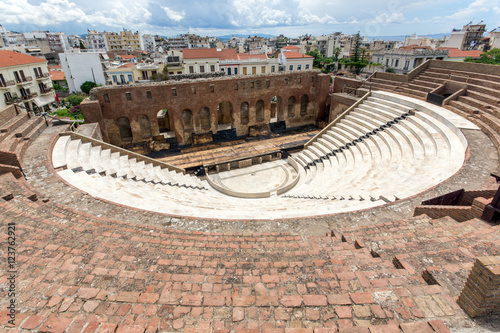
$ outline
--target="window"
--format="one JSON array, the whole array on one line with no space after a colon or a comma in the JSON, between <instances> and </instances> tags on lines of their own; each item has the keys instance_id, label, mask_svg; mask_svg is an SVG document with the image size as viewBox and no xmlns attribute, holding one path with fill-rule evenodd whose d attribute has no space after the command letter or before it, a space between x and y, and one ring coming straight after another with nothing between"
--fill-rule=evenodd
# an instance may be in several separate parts
<instances>
[{"instance_id":1,"label":"window","mask_svg":"<svg viewBox=\"0 0 500 333\"><path fill-rule=\"evenodd\" d=\"M301 70L302 69L302 65L298 64L300 65L297 65L297 70Z\"/></svg>"},{"instance_id":2,"label":"window","mask_svg":"<svg viewBox=\"0 0 500 333\"><path fill-rule=\"evenodd\" d=\"M293 71L293 65L289 65L289 70L292 71Z\"/></svg>"},{"instance_id":3,"label":"window","mask_svg":"<svg viewBox=\"0 0 500 333\"><path fill-rule=\"evenodd\" d=\"M386 59L386 66L390 65L389 64L389 59Z\"/></svg>"},{"instance_id":4,"label":"window","mask_svg":"<svg viewBox=\"0 0 500 333\"><path fill-rule=\"evenodd\" d=\"M17 71L12 72L14 73L15 79L17 83L20 83L21 81L20 77Z\"/></svg>"},{"instance_id":5,"label":"window","mask_svg":"<svg viewBox=\"0 0 500 333\"><path fill-rule=\"evenodd\" d=\"M255 75L256 73L256 68L254 65L252 68L252 74Z\"/></svg>"},{"instance_id":6,"label":"window","mask_svg":"<svg viewBox=\"0 0 500 333\"><path fill-rule=\"evenodd\" d=\"M308 64L306 64L305 67L306 70L310 69L310 65Z\"/></svg>"},{"instance_id":7,"label":"window","mask_svg":"<svg viewBox=\"0 0 500 333\"><path fill-rule=\"evenodd\" d=\"M266 67L265 66L261 66L261 72L262 74L266 73Z\"/></svg>"},{"instance_id":8,"label":"window","mask_svg":"<svg viewBox=\"0 0 500 333\"><path fill-rule=\"evenodd\" d=\"M147 98L151 99L152 97L151 91L146 91L146 94Z\"/></svg>"},{"instance_id":9,"label":"window","mask_svg":"<svg viewBox=\"0 0 500 333\"><path fill-rule=\"evenodd\" d=\"M200 65L199 69L200 67L200 73L204 73L205 71L205 67L201 65Z\"/></svg>"},{"instance_id":10,"label":"window","mask_svg":"<svg viewBox=\"0 0 500 333\"><path fill-rule=\"evenodd\" d=\"M190 74L194 73L194 67L193 66L189 66L189 73L192 73Z\"/></svg>"},{"instance_id":11,"label":"window","mask_svg":"<svg viewBox=\"0 0 500 333\"><path fill-rule=\"evenodd\" d=\"M133 81L133 77L130 73L128 76L128 82L132 82Z\"/></svg>"},{"instance_id":12,"label":"window","mask_svg":"<svg viewBox=\"0 0 500 333\"><path fill-rule=\"evenodd\" d=\"M130 101L131 99L131 94L128 92L125 93L126 97L126 100Z\"/></svg>"},{"instance_id":13,"label":"window","mask_svg":"<svg viewBox=\"0 0 500 333\"><path fill-rule=\"evenodd\" d=\"M125 77L124 75L120 75L120 79L121 83L120 81L121 84L126 84Z\"/></svg>"},{"instance_id":14,"label":"window","mask_svg":"<svg viewBox=\"0 0 500 333\"><path fill-rule=\"evenodd\" d=\"M271 66L271 72L275 72L275 66Z\"/></svg>"},{"instance_id":15,"label":"window","mask_svg":"<svg viewBox=\"0 0 500 333\"><path fill-rule=\"evenodd\" d=\"M238 75L238 68L234 68L234 75Z\"/></svg>"},{"instance_id":16,"label":"window","mask_svg":"<svg viewBox=\"0 0 500 333\"><path fill-rule=\"evenodd\" d=\"M231 68L227 68L227 75L231 75Z\"/></svg>"},{"instance_id":17,"label":"window","mask_svg":"<svg viewBox=\"0 0 500 333\"><path fill-rule=\"evenodd\" d=\"M394 67L398 67L399 63L399 62L398 58L395 62L395 63Z\"/></svg>"},{"instance_id":18,"label":"window","mask_svg":"<svg viewBox=\"0 0 500 333\"><path fill-rule=\"evenodd\" d=\"M1 86L5 87L6 85L5 79L4 78L2 74L0 74L0 86Z\"/></svg>"},{"instance_id":19,"label":"window","mask_svg":"<svg viewBox=\"0 0 500 333\"><path fill-rule=\"evenodd\" d=\"M247 67L243 67L243 75L246 75L247 73Z\"/></svg>"},{"instance_id":20,"label":"window","mask_svg":"<svg viewBox=\"0 0 500 333\"><path fill-rule=\"evenodd\" d=\"M210 71L213 72L215 72L215 65L211 65L210 67Z\"/></svg>"}]
</instances>

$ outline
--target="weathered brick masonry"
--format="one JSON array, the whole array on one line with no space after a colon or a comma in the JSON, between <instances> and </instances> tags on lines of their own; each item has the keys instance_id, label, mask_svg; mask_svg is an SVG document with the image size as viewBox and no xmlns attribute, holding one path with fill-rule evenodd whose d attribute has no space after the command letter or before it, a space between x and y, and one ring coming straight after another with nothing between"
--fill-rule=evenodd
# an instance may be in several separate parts
<instances>
[{"instance_id":1,"label":"weathered brick masonry","mask_svg":"<svg viewBox=\"0 0 500 333\"><path fill-rule=\"evenodd\" d=\"M87 123L96 122L100 124L105 141L121 146L130 143L139 143L161 134L157 117L160 110L168 110L168 120L166 126L169 132L174 132L179 144L189 144L193 134L215 133L219 130L234 128L238 136L247 135L251 126L267 126L271 120L271 112L275 113L274 121L284 121L287 127L315 124L317 120L328 117L330 76L316 71L305 71L294 73L282 73L264 76L253 76L171 82L152 83L118 87L102 87L93 90L90 98L82 102L82 112ZM118 122L121 117L120 122L130 122L131 137L124 138L124 132L120 133ZM248 121L244 116L245 103L248 103ZM218 128L221 119L226 126ZM271 102L276 95L276 104ZM219 108L224 115L218 114Z\"/></svg>"}]
</instances>

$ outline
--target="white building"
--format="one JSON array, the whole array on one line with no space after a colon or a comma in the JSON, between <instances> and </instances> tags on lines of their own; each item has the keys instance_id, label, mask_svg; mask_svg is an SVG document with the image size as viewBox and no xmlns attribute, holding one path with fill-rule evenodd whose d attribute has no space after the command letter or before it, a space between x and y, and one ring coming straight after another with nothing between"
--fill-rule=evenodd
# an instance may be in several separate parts
<instances>
[{"instance_id":1,"label":"white building","mask_svg":"<svg viewBox=\"0 0 500 333\"><path fill-rule=\"evenodd\" d=\"M107 54L102 50L84 50L74 49L74 50L59 54L59 59L67 81L70 92L81 92L80 86L87 81L92 81L99 85L99 84L106 85L109 77L107 69Z\"/></svg>"},{"instance_id":2,"label":"white building","mask_svg":"<svg viewBox=\"0 0 500 333\"><path fill-rule=\"evenodd\" d=\"M31 110L35 111L49 108L49 104L55 101L55 95L47 64L47 60L11 51L0 50L0 91L4 97L0 99L0 110L7 106L15 103L24 106L27 110Z\"/></svg>"},{"instance_id":3,"label":"white building","mask_svg":"<svg viewBox=\"0 0 500 333\"><path fill-rule=\"evenodd\" d=\"M313 63L314 57L302 54L297 52L286 51L280 53L279 57L279 61L284 71L305 70L309 70L313 68Z\"/></svg>"},{"instance_id":4,"label":"white building","mask_svg":"<svg viewBox=\"0 0 500 333\"><path fill-rule=\"evenodd\" d=\"M428 47L407 46L398 49L390 50L381 50L373 52L372 62L381 64L384 66L384 70L388 68L392 68L397 73L405 74L416 68L427 60L431 59L436 60L447 60L449 51L442 49L437 49L435 50Z\"/></svg>"},{"instance_id":5,"label":"white building","mask_svg":"<svg viewBox=\"0 0 500 333\"><path fill-rule=\"evenodd\" d=\"M156 51L156 44L155 39L152 35L148 34L144 34L142 37L141 41L142 45L141 44L141 49L148 52L148 53L152 53Z\"/></svg>"},{"instance_id":6,"label":"white building","mask_svg":"<svg viewBox=\"0 0 500 333\"><path fill-rule=\"evenodd\" d=\"M88 30L88 33L85 39L85 46L87 49L96 50L102 50L109 51L109 47L107 41L106 35L104 32L100 32L92 30Z\"/></svg>"},{"instance_id":7,"label":"white building","mask_svg":"<svg viewBox=\"0 0 500 333\"><path fill-rule=\"evenodd\" d=\"M69 48L69 43L67 37L64 33L60 32L46 32L46 34L49 44L50 48L52 52L59 52L70 49Z\"/></svg>"}]
</instances>

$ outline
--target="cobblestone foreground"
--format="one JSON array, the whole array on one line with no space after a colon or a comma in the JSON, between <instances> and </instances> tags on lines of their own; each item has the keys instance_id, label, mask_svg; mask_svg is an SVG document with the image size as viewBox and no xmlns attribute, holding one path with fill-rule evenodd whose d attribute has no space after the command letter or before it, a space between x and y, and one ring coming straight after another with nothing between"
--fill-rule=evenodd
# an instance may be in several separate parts
<instances>
[{"instance_id":1,"label":"cobblestone foreground","mask_svg":"<svg viewBox=\"0 0 500 333\"><path fill-rule=\"evenodd\" d=\"M442 332L499 328L487 318L474 322L455 302L476 256L500 256L500 228L477 219L460 223L448 218L433 220L425 215L411 218L410 207L398 212L398 204L377 211L360 213L358 217L347 215L300 221L235 222L197 221L158 215L116 206L90 197L62 183L47 164L47 148L58 128L50 126L27 150L23 159L23 168L28 180L8 174L0 175L0 187L3 199L0 203L0 239L7 244L7 223L16 223L16 315L14 325L8 323L8 274L1 275L0 326L11 331L68 332L375 332ZM457 184L467 178L476 188L489 184L487 172L469 178L481 162L482 153L475 153L471 142L471 155L466 166L457 176ZM456 186L451 179L437 192ZM7 258L7 247L0 248L3 258ZM490 152L487 145L481 152Z\"/></svg>"}]
</instances>

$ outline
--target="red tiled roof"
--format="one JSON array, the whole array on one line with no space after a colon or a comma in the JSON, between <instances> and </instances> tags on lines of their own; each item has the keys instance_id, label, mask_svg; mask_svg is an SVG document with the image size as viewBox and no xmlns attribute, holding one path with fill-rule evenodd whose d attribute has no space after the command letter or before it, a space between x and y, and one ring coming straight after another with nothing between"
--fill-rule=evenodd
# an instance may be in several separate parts
<instances>
[{"instance_id":1,"label":"red tiled roof","mask_svg":"<svg viewBox=\"0 0 500 333\"><path fill-rule=\"evenodd\" d=\"M254 59L256 58L261 59L267 59L267 55L265 54L257 54L241 53L237 53L238 59Z\"/></svg>"},{"instance_id":2,"label":"red tiled roof","mask_svg":"<svg viewBox=\"0 0 500 333\"><path fill-rule=\"evenodd\" d=\"M296 52L282 52L283 56L288 59L303 58L313 58L312 56L306 55Z\"/></svg>"},{"instance_id":3,"label":"red tiled roof","mask_svg":"<svg viewBox=\"0 0 500 333\"><path fill-rule=\"evenodd\" d=\"M122 65L118 68L128 68L133 67L134 64L132 63L127 63Z\"/></svg>"},{"instance_id":4,"label":"red tiled roof","mask_svg":"<svg viewBox=\"0 0 500 333\"><path fill-rule=\"evenodd\" d=\"M457 58L468 57L479 58L483 52L479 50L471 50L463 51L457 48L453 48L439 47L441 48L436 48L439 49L444 50L448 49L449 51L448 57L451 58Z\"/></svg>"},{"instance_id":5,"label":"red tiled roof","mask_svg":"<svg viewBox=\"0 0 500 333\"><path fill-rule=\"evenodd\" d=\"M47 60L20 53L11 51L0 51L0 67L6 67L23 65L27 64L40 63L46 63Z\"/></svg>"},{"instance_id":6,"label":"red tiled roof","mask_svg":"<svg viewBox=\"0 0 500 333\"><path fill-rule=\"evenodd\" d=\"M119 55L120 58L125 59L132 59L137 57L134 55Z\"/></svg>"},{"instance_id":7,"label":"red tiled roof","mask_svg":"<svg viewBox=\"0 0 500 333\"><path fill-rule=\"evenodd\" d=\"M49 73L52 81L60 81L65 80L65 76L64 72L58 71L50 71Z\"/></svg>"},{"instance_id":8,"label":"red tiled roof","mask_svg":"<svg viewBox=\"0 0 500 333\"><path fill-rule=\"evenodd\" d=\"M182 49L183 55L183 59L191 59L214 58L219 58L220 60L237 59L237 54L235 49L223 49L219 51L215 48L202 48L198 49Z\"/></svg>"},{"instance_id":9,"label":"red tiled roof","mask_svg":"<svg viewBox=\"0 0 500 333\"><path fill-rule=\"evenodd\" d=\"M287 45L287 46L281 48L281 49L290 50L298 50L299 48L299 47L291 45Z\"/></svg>"},{"instance_id":10,"label":"red tiled roof","mask_svg":"<svg viewBox=\"0 0 500 333\"><path fill-rule=\"evenodd\" d=\"M50 65L48 66L49 70L63 69L62 68L62 66L60 65Z\"/></svg>"}]
</instances>

